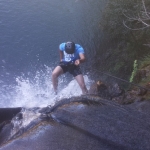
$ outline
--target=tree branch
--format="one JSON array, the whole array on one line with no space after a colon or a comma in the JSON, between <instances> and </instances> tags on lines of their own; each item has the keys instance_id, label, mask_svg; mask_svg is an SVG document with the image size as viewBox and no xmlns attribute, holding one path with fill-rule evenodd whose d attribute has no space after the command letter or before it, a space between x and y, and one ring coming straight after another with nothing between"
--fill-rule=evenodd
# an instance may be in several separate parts
<instances>
[{"instance_id":1,"label":"tree branch","mask_svg":"<svg viewBox=\"0 0 150 150\"><path fill-rule=\"evenodd\" d=\"M148 28L148 26L147 26L140 28L130 28L130 27L126 25L126 21L123 20L123 25L127 28L131 30L142 30L146 28ZM150 25L149 24L149 26L150 26Z\"/></svg>"},{"instance_id":2,"label":"tree branch","mask_svg":"<svg viewBox=\"0 0 150 150\"><path fill-rule=\"evenodd\" d=\"M123 19L123 25L127 28L131 30L142 30L146 28L150 27L150 24L146 23L149 21L150 21L150 12L147 12L147 11L144 0L142 0L142 6L144 10L145 11L141 11L142 15L138 14L137 17L130 17L123 12L122 11L123 15L127 18L127 21L124 21ZM135 21L133 22L137 21L137 24L140 23L144 25L144 27L140 27L136 28L137 27L133 28L130 27L125 23L129 22L133 23L131 22Z\"/></svg>"},{"instance_id":3,"label":"tree branch","mask_svg":"<svg viewBox=\"0 0 150 150\"><path fill-rule=\"evenodd\" d=\"M146 16L150 19L150 17L147 11L144 0L142 0L143 6L143 7L145 11Z\"/></svg>"}]
</instances>

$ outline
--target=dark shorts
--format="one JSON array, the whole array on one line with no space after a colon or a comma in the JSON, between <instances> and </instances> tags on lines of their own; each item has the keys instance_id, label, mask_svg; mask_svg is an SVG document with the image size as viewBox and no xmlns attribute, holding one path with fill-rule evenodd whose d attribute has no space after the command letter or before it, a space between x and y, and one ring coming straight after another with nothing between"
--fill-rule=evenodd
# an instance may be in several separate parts
<instances>
[{"instance_id":1,"label":"dark shorts","mask_svg":"<svg viewBox=\"0 0 150 150\"><path fill-rule=\"evenodd\" d=\"M59 65L63 70L64 73L68 72L74 76L75 77L78 75L82 74L80 67L81 66L77 66L73 64L62 62L60 62Z\"/></svg>"}]
</instances>

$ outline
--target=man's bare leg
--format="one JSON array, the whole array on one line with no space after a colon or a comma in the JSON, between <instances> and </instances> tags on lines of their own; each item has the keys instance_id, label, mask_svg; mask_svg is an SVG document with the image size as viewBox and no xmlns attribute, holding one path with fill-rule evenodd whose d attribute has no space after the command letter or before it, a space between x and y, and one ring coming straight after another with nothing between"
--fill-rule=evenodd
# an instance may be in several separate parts
<instances>
[{"instance_id":1,"label":"man's bare leg","mask_svg":"<svg viewBox=\"0 0 150 150\"><path fill-rule=\"evenodd\" d=\"M55 92L57 93L58 81L58 75L59 77L62 73L63 75L63 71L61 67L59 66L58 66L53 70L52 75L52 81L53 87Z\"/></svg>"},{"instance_id":2,"label":"man's bare leg","mask_svg":"<svg viewBox=\"0 0 150 150\"><path fill-rule=\"evenodd\" d=\"M75 78L79 85L81 89L83 94L89 93L88 92L88 91L85 84L84 79L82 74L79 75L78 74Z\"/></svg>"}]
</instances>

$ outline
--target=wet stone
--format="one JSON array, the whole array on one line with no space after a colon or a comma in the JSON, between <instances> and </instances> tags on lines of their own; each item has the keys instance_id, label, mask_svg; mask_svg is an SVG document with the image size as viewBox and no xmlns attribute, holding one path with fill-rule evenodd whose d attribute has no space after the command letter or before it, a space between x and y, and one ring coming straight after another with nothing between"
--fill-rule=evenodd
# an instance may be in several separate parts
<instances>
[{"instance_id":1,"label":"wet stone","mask_svg":"<svg viewBox=\"0 0 150 150\"><path fill-rule=\"evenodd\" d=\"M78 97L77 99L70 98L67 104L67 99L64 104L63 101L59 106L54 108L50 113L51 118L39 121L31 121L32 127L27 130L19 136L15 138L10 140L7 137L7 142L3 143L1 140L1 145L0 150L20 149L23 150L60 150L64 149L67 150L79 150L84 149L89 150L93 149L94 150L115 150L119 149L124 150L150 150L149 136L150 138L150 122L149 115L140 112L135 109L115 103L115 102L102 99L99 99L99 102L104 105L98 105L84 103L82 104L83 97ZM91 98L93 101L94 99L92 96ZM90 99L90 96L87 98Z\"/></svg>"}]
</instances>

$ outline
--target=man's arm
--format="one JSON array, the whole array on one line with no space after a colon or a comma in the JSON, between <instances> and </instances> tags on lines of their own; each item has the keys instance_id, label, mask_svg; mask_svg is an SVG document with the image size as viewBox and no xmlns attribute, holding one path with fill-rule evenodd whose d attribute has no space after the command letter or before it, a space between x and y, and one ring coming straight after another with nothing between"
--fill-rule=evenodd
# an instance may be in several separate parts
<instances>
[{"instance_id":1,"label":"man's arm","mask_svg":"<svg viewBox=\"0 0 150 150\"><path fill-rule=\"evenodd\" d=\"M63 53L60 49L59 51L60 59L61 62L63 59Z\"/></svg>"},{"instance_id":2,"label":"man's arm","mask_svg":"<svg viewBox=\"0 0 150 150\"><path fill-rule=\"evenodd\" d=\"M80 58L79 60L80 62L81 63L85 62L86 59L84 54L82 53L79 54Z\"/></svg>"},{"instance_id":3,"label":"man's arm","mask_svg":"<svg viewBox=\"0 0 150 150\"><path fill-rule=\"evenodd\" d=\"M81 59L77 59L75 62L75 65L79 65L81 63L85 62L86 58L85 60L85 55L82 53L79 54L80 58Z\"/></svg>"}]
</instances>

